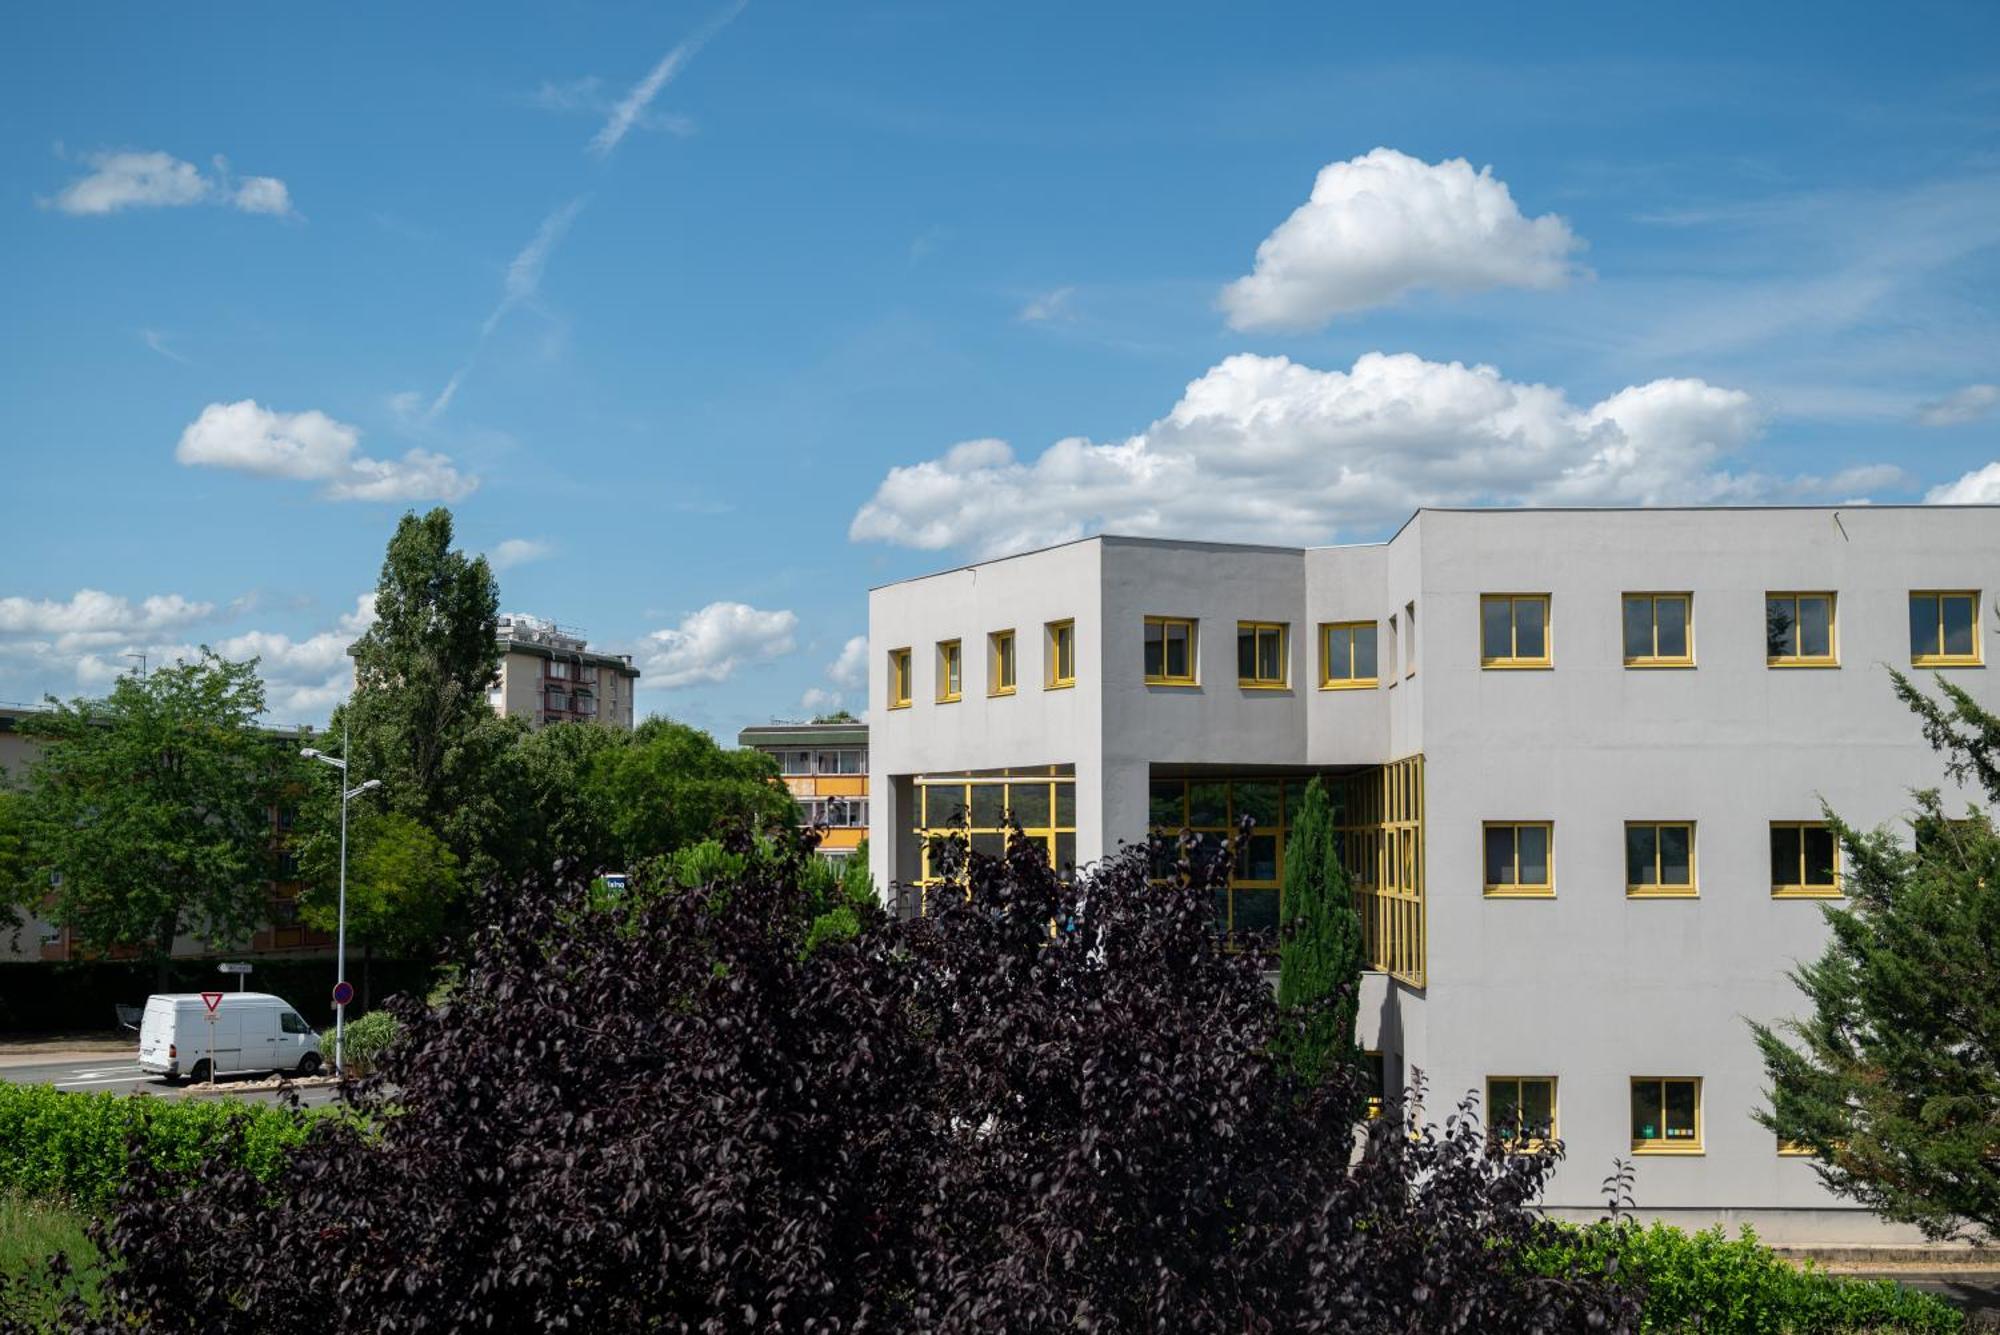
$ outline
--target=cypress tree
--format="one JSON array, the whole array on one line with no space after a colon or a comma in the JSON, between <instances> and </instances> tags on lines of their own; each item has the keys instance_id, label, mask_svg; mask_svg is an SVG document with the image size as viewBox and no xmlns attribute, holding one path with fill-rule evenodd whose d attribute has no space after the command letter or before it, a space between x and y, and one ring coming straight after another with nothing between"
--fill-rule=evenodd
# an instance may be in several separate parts
<instances>
[{"instance_id":1,"label":"cypress tree","mask_svg":"<svg viewBox=\"0 0 2000 1335\"><path fill-rule=\"evenodd\" d=\"M1278 1001L1284 1024L1279 1042L1290 1067L1308 1084L1318 1086L1340 1062L1359 1062L1355 1040L1359 982L1364 962L1361 924L1351 902L1350 881L1342 862L1332 803L1320 778L1310 780L1292 822L1286 847L1282 897Z\"/></svg>"}]
</instances>

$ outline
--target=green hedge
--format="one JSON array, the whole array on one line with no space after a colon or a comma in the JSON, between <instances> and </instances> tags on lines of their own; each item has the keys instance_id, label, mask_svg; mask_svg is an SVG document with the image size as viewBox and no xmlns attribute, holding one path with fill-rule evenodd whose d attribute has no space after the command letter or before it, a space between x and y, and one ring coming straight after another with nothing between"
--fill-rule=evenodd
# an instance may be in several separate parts
<instances>
[{"instance_id":1,"label":"green hedge","mask_svg":"<svg viewBox=\"0 0 2000 1335\"><path fill-rule=\"evenodd\" d=\"M231 1125L244 1128L242 1162L260 1177L269 1180L282 1169L288 1149L302 1142L317 1114L296 1115L275 1105L245 1103L228 1099L163 1099L154 1097L63 1093L49 1086L0 1084L0 1184L23 1197L63 1200L91 1209L109 1202L126 1174L128 1142L135 1136L153 1164L190 1173L212 1154Z\"/></svg>"},{"instance_id":2,"label":"green hedge","mask_svg":"<svg viewBox=\"0 0 2000 1335\"><path fill-rule=\"evenodd\" d=\"M1559 1274L1571 1264L1598 1273L1615 1250L1623 1269L1643 1281L1645 1293L1641 1330L1645 1332L1701 1332L1705 1335L1837 1335L1849 1332L1889 1331L1944 1335L1964 1330L1964 1317L1940 1299L1885 1281L1834 1276L1811 1267L1796 1269L1760 1243L1748 1226L1733 1240L1719 1226L1691 1234L1658 1222L1647 1228L1603 1223L1565 1230L1565 1243L1535 1255L1533 1263L1542 1273Z\"/></svg>"},{"instance_id":3,"label":"green hedge","mask_svg":"<svg viewBox=\"0 0 2000 1335\"><path fill-rule=\"evenodd\" d=\"M115 1025L114 1004L142 1005L148 996L159 991L237 990L237 979L217 973L217 959L180 959L169 962L165 987L161 988L156 964L130 961L36 962L0 964L0 1033L112 1030ZM251 958L250 988L282 997L319 1028L331 1027L334 966L331 958ZM346 1013L350 1022L393 994L426 995L436 978L436 966L423 962L374 960L366 964L349 955L350 978L360 995Z\"/></svg>"}]
</instances>

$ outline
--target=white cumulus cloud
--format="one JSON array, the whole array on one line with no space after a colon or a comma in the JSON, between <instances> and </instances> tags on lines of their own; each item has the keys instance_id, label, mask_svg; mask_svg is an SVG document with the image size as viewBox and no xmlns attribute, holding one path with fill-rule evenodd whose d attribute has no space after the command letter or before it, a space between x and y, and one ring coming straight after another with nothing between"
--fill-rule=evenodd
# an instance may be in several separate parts
<instances>
[{"instance_id":1,"label":"white cumulus cloud","mask_svg":"<svg viewBox=\"0 0 2000 1335\"><path fill-rule=\"evenodd\" d=\"M841 693L817 687L807 688L801 697L801 708L816 713L837 711L842 705L843 697Z\"/></svg>"},{"instance_id":2,"label":"white cumulus cloud","mask_svg":"<svg viewBox=\"0 0 2000 1335\"><path fill-rule=\"evenodd\" d=\"M1572 274L1571 254L1583 245L1564 219L1551 213L1530 220L1516 205L1509 188L1486 167L1476 171L1462 158L1431 164L1383 146L1363 156L1321 168L1309 198L1258 245L1253 272L1224 288L1220 302L1230 325L1238 329L1312 329L1343 314L1389 303L1418 288L1455 294L1499 287L1547 288L1563 284Z\"/></svg>"},{"instance_id":3,"label":"white cumulus cloud","mask_svg":"<svg viewBox=\"0 0 2000 1335\"><path fill-rule=\"evenodd\" d=\"M542 559L551 553L553 549L550 543L539 539L509 538L496 545L490 557L490 564L497 570L505 570Z\"/></svg>"},{"instance_id":4,"label":"white cumulus cloud","mask_svg":"<svg viewBox=\"0 0 2000 1335\"><path fill-rule=\"evenodd\" d=\"M1926 494L1925 501L1932 504L2000 504L2000 462L1995 462L1978 469L1967 472L1954 482L1933 488Z\"/></svg>"},{"instance_id":5,"label":"white cumulus cloud","mask_svg":"<svg viewBox=\"0 0 2000 1335\"><path fill-rule=\"evenodd\" d=\"M94 152L83 159L92 170L71 182L53 198L40 203L71 215L103 215L134 208L180 207L211 202L255 214L292 216L293 210L288 189L281 179L265 176L233 179L223 158L214 159L215 175L206 175L193 164L161 151L123 151Z\"/></svg>"},{"instance_id":6,"label":"white cumulus cloud","mask_svg":"<svg viewBox=\"0 0 2000 1335\"><path fill-rule=\"evenodd\" d=\"M741 668L774 660L795 650L796 615L788 610L760 610L740 602L717 601L687 615L677 626L657 630L648 635L642 659L641 685L664 689L727 681Z\"/></svg>"},{"instance_id":7,"label":"white cumulus cloud","mask_svg":"<svg viewBox=\"0 0 2000 1335\"><path fill-rule=\"evenodd\" d=\"M1980 420L2000 408L2000 385L1981 383L1968 385L1938 400L1921 404L1918 411L1919 423L1928 427L1948 427Z\"/></svg>"},{"instance_id":8,"label":"white cumulus cloud","mask_svg":"<svg viewBox=\"0 0 2000 1335\"><path fill-rule=\"evenodd\" d=\"M477 488L478 478L460 473L446 455L413 449L397 460L371 458L358 453L359 430L315 410L292 413L271 410L248 399L229 404L212 403L184 430L176 449L176 459L184 465L226 468L265 477L318 482L325 499L391 501L460 500Z\"/></svg>"},{"instance_id":9,"label":"white cumulus cloud","mask_svg":"<svg viewBox=\"0 0 2000 1335\"><path fill-rule=\"evenodd\" d=\"M1189 385L1167 415L1124 440L1062 439L1025 461L1004 440L969 440L928 461L892 469L850 523L850 538L932 550L963 549L983 558L1099 532L1306 544L1379 531L1424 505L1539 504L1673 504L1832 499L1904 480L1894 467L1863 468L1828 477L1776 478L1727 466L1759 430L1759 414L1748 394L1693 379L1665 379L1624 389L1591 406L1572 405L1559 387L1509 381L1496 368L1376 352L1362 355L1349 370L1318 370L1278 356L1230 356Z\"/></svg>"},{"instance_id":10,"label":"white cumulus cloud","mask_svg":"<svg viewBox=\"0 0 2000 1335\"><path fill-rule=\"evenodd\" d=\"M867 676L866 667L868 643L866 635L856 635L845 642L839 655L826 669L826 676L837 686L852 689L865 685Z\"/></svg>"}]
</instances>

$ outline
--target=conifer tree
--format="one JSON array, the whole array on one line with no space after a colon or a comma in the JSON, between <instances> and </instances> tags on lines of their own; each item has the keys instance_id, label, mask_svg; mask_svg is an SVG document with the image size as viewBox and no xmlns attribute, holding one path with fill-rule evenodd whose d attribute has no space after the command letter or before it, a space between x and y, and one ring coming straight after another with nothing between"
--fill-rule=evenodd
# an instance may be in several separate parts
<instances>
[{"instance_id":1,"label":"conifer tree","mask_svg":"<svg viewBox=\"0 0 2000 1335\"><path fill-rule=\"evenodd\" d=\"M1298 811L1294 814L1285 850L1278 1000L1287 1027L1280 1029L1280 1045L1293 1069L1310 1085L1319 1085L1337 1064L1358 1062L1355 1040L1359 982L1364 963L1361 923L1351 901L1350 880L1343 864L1332 801L1317 776L1307 784Z\"/></svg>"}]
</instances>

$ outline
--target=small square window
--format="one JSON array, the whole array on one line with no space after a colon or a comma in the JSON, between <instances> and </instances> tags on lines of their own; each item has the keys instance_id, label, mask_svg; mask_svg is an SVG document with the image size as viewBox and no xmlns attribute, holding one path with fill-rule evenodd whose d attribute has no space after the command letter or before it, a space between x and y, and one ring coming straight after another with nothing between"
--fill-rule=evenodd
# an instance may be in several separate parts
<instances>
[{"instance_id":1,"label":"small square window","mask_svg":"<svg viewBox=\"0 0 2000 1335\"><path fill-rule=\"evenodd\" d=\"M1628 593L1622 596L1624 664L1629 667L1688 667L1694 664L1692 640L1692 595L1687 593Z\"/></svg>"},{"instance_id":2,"label":"small square window","mask_svg":"<svg viewBox=\"0 0 2000 1335\"><path fill-rule=\"evenodd\" d=\"M1487 1127L1493 1139L1510 1148L1518 1150L1535 1150L1556 1138L1556 1078L1552 1076L1507 1076L1487 1078Z\"/></svg>"},{"instance_id":3,"label":"small square window","mask_svg":"<svg viewBox=\"0 0 2000 1335\"><path fill-rule=\"evenodd\" d=\"M1625 831L1628 897L1688 897L1696 895L1694 851L1694 826L1692 822L1626 822Z\"/></svg>"},{"instance_id":4,"label":"small square window","mask_svg":"<svg viewBox=\"0 0 2000 1335\"><path fill-rule=\"evenodd\" d=\"M1909 594L1909 616L1912 665L1918 666L1978 666L1982 661L1977 626L1977 611L1980 594L1976 591L1916 591Z\"/></svg>"},{"instance_id":5,"label":"small square window","mask_svg":"<svg viewBox=\"0 0 2000 1335\"><path fill-rule=\"evenodd\" d=\"M1247 688L1282 689L1288 685L1288 625L1283 623L1252 622L1238 621L1238 651L1239 685Z\"/></svg>"},{"instance_id":6,"label":"small square window","mask_svg":"<svg viewBox=\"0 0 2000 1335\"><path fill-rule=\"evenodd\" d=\"M1644 1077L1631 1080L1631 1149L1640 1153L1702 1153L1701 1082L1700 1077Z\"/></svg>"},{"instance_id":7,"label":"small square window","mask_svg":"<svg viewBox=\"0 0 2000 1335\"><path fill-rule=\"evenodd\" d=\"M1831 592L1775 592L1766 595L1767 664L1777 667L1829 667L1838 665L1835 612L1837 596Z\"/></svg>"},{"instance_id":8,"label":"small square window","mask_svg":"<svg viewBox=\"0 0 2000 1335\"><path fill-rule=\"evenodd\" d=\"M1773 822L1770 828L1772 895L1779 897L1839 897L1842 893L1840 882L1840 852L1835 832L1825 822Z\"/></svg>"},{"instance_id":9,"label":"small square window","mask_svg":"<svg viewBox=\"0 0 2000 1335\"><path fill-rule=\"evenodd\" d=\"M908 708L912 704L911 689L911 649L906 647L889 650L888 658L888 709Z\"/></svg>"},{"instance_id":10,"label":"small square window","mask_svg":"<svg viewBox=\"0 0 2000 1335\"><path fill-rule=\"evenodd\" d=\"M1490 897L1548 897L1553 895L1552 862L1552 822L1486 822L1483 827L1484 893Z\"/></svg>"},{"instance_id":11,"label":"small square window","mask_svg":"<svg viewBox=\"0 0 2000 1335\"><path fill-rule=\"evenodd\" d=\"M1550 594L1482 594L1481 599L1481 665L1490 668L1542 668L1553 666L1550 642Z\"/></svg>"},{"instance_id":12,"label":"small square window","mask_svg":"<svg viewBox=\"0 0 2000 1335\"><path fill-rule=\"evenodd\" d=\"M1145 682L1156 685L1192 686L1197 684L1196 662L1197 623L1194 619L1150 616L1145 618L1143 660Z\"/></svg>"},{"instance_id":13,"label":"small square window","mask_svg":"<svg viewBox=\"0 0 2000 1335\"><path fill-rule=\"evenodd\" d=\"M1321 689L1371 689L1377 687L1377 623L1370 621L1324 623L1320 627Z\"/></svg>"}]
</instances>

